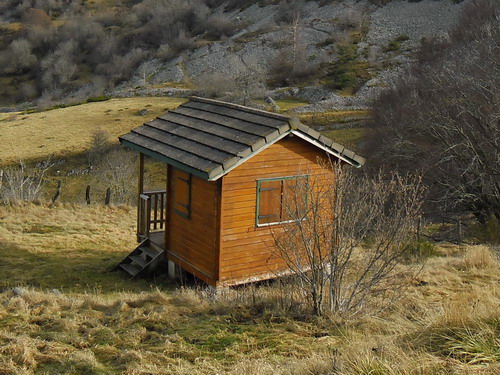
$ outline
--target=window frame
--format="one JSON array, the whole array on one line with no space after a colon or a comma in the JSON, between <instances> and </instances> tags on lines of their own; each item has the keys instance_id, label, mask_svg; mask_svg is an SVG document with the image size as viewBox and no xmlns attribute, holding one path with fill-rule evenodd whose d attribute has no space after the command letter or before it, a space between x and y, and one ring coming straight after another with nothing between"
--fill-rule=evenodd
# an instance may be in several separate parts
<instances>
[{"instance_id":1,"label":"window frame","mask_svg":"<svg viewBox=\"0 0 500 375\"><path fill-rule=\"evenodd\" d=\"M305 178L306 182L305 202L306 208L308 204L308 196L309 178L309 174L301 174L303 175L298 175L278 177L258 179L256 180L257 184L256 189L256 204L255 227L264 227L274 225L284 224L289 223L296 222L300 220L304 220L305 218L301 219L281 220L282 213L283 195L282 196L283 188L283 181L295 179ZM267 223L259 223L260 209L260 203L261 199L260 196L261 186L262 182L268 182L271 181L280 181L281 183L280 211L280 221L273 222Z\"/></svg>"},{"instance_id":2,"label":"window frame","mask_svg":"<svg viewBox=\"0 0 500 375\"><path fill-rule=\"evenodd\" d=\"M181 170L175 170L173 196L174 200L173 205L173 211L177 214L187 219L191 218L192 184L192 174ZM177 203L177 195L178 181L179 179L183 181L187 184L188 190L187 194L188 196L188 201L187 206L181 203ZM176 207L178 204L182 206L186 206L186 213L177 209ZM178 175L178 171L188 174L187 180L183 178Z\"/></svg>"}]
</instances>

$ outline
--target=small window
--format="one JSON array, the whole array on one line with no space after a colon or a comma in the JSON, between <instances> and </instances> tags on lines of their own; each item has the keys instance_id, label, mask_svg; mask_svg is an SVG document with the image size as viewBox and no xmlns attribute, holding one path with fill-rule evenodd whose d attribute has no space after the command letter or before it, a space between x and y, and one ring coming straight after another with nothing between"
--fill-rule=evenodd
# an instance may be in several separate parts
<instances>
[{"instance_id":1,"label":"small window","mask_svg":"<svg viewBox=\"0 0 500 375\"><path fill-rule=\"evenodd\" d=\"M173 207L175 212L183 217L190 218L191 210L191 174L175 169L173 175L174 198Z\"/></svg>"},{"instance_id":2,"label":"small window","mask_svg":"<svg viewBox=\"0 0 500 375\"><path fill-rule=\"evenodd\" d=\"M307 176L292 176L288 177L257 180L257 204L256 225L265 225L289 222L301 219L305 214L307 203L307 197L308 181Z\"/></svg>"}]
</instances>

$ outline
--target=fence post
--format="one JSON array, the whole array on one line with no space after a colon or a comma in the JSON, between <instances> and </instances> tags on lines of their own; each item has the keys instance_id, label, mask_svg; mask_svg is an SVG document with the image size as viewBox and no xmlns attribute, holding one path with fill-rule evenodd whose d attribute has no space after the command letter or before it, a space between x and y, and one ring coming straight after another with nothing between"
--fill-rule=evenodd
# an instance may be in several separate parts
<instances>
[{"instance_id":1,"label":"fence post","mask_svg":"<svg viewBox=\"0 0 500 375\"><path fill-rule=\"evenodd\" d=\"M461 244L462 240L462 228L461 221L459 218L457 221L457 230L458 240L458 244Z\"/></svg>"},{"instance_id":2,"label":"fence post","mask_svg":"<svg viewBox=\"0 0 500 375\"><path fill-rule=\"evenodd\" d=\"M86 201L87 205L90 205L91 204L90 197L90 185L87 185L86 190L86 195L85 193Z\"/></svg>"},{"instance_id":3,"label":"fence post","mask_svg":"<svg viewBox=\"0 0 500 375\"><path fill-rule=\"evenodd\" d=\"M59 198L61 194L62 186L62 180L59 180L58 183L57 190L53 198L52 199L52 203L55 203Z\"/></svg>"},{"instance_id":4,"label":"fence post","mask_svg":"<svg viewBox=\"0 0 500 375\"><path fill-rule=\"evenodd\" d=\"M109 187L106 189L105 204L105 205L109 205L111 196L111 190Z\"/></svg>"}]
</instances>

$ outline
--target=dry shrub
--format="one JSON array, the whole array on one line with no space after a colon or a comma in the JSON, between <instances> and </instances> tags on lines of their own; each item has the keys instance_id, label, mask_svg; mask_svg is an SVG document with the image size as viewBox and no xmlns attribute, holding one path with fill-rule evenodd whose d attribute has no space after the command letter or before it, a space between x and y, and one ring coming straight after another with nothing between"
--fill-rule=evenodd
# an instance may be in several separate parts
<instances>
[{"instance_id":1,"label":"dry shrub","mask_svg":"<svg viewBox=\"0 0 500 375\"><path fill-rule=\"evenodd\" d=\"M490 247L482 245L478 246L468 246L464 255L464 263L467 269L482 269L494 267L498 265L498 262Z\"/></svg>"}]
</instances>

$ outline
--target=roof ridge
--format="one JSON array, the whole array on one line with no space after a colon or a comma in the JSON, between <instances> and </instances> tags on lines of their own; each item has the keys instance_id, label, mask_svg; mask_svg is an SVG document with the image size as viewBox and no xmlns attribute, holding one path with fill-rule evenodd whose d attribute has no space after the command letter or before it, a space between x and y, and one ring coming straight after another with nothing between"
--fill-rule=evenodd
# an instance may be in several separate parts
<instances>
[{"instance_id":1,"label":"roof ridge","mask_svg":"<svg viewBox=\"0 0 500 375\"><path fill-rule=\"evenodd\" d=\"M195 96L188 97L191 101L195 101L203 103L215 104L238 110L249 113L257 114L258 115L263 115L272 118L285 121L290 121L291 119L290 117L263 110L252 108L237 104L211 99L203 98Z\"/></svg>"}]
</instances>

